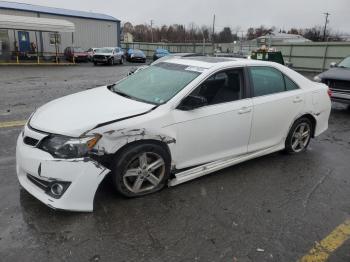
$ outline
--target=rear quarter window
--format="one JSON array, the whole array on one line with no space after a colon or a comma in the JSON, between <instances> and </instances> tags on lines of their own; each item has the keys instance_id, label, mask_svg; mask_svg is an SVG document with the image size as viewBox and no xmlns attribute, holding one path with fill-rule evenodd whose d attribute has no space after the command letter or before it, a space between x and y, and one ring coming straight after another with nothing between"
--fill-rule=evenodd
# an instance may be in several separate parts
<instances>
[{"instance_id":1,"label":"rear quarter window","mask_svg":"<svg viewBox=\"0 0 350 262\"><path fill-rule=\"evenodd\" d=\"M287 91L299 89L299 86L293 81L288 77L284 75L286 90Z\"/></svg>"}]
</instances>

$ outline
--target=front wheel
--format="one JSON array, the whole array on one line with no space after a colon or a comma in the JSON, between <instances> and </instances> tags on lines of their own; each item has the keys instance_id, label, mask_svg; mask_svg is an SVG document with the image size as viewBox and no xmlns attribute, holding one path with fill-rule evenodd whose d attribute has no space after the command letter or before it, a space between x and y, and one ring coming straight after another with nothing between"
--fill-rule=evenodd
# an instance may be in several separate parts
<instances>
[{"instance_id":1,"label":"front wheel","mask_svg":"<svg viewBox=\"0 0 350 262\"><path fill-rule=\"evenodd\" d=\"M118 192L127 197L136 197L152 193L161 190L166 184L170 175L170 162L171 162L169 153L160 145L148 143L132 146L131 146L119 154L112 169L113 184Z\"/></svg>"},{"instance_id":2,"label":"front wheel","mask_svg":"<svg viewBox=\"0 0 350 262\"><path fill-rule=\"evenodd\" d=\"M292 154L299 153L305 151L307 148L311 139L313 127L311 121L307 118L303 117L303 118L298 119L293 125L290 130L285 143L285 151Z\"/></svg>"}]
</instances>

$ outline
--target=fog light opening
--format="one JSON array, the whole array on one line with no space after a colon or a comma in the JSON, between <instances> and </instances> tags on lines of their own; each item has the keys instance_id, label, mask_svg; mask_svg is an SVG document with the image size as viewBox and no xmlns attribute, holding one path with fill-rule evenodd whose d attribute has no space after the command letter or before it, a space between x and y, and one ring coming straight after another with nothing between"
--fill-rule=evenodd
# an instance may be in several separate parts
<instances>
[{"instance_id":1,"label":"fog light opening","mask_svg":"<svg viewBox=\"0 0 350 262\"><path fill-rule=\"evenodd\" d=\"M64 190L64 186L62 184L58 183L55 183L51 185L51 190L50 188L51 193L55 196L61 196L63 194Z\"/></svg>"}]
</instances>

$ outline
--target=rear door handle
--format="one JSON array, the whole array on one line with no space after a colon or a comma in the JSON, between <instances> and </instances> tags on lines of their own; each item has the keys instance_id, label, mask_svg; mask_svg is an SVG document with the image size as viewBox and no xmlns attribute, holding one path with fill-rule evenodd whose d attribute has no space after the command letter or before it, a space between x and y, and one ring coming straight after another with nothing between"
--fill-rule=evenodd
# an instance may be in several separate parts
<instances>
[{"instance_id":1,"label":"rear door handle","mask_svg":"<svg viewBox=\"0 0 350 262\"><path fill-rule=\"evenodd\" d=\"M249 107L242 107L239 111L238 109L238 114L243 114L251 112L252 109Z\"/></svg>"},{"instance_id":2,"label":"rear door handle","mask_svg":"<svg viewBox=\"0 0 350 262\"><path fill-rule=\"evenodd\" d=\"M293 103L299 103L303 101L304 100L300 97L295 97L293 101Z\"/></svg>"}]
</instances>

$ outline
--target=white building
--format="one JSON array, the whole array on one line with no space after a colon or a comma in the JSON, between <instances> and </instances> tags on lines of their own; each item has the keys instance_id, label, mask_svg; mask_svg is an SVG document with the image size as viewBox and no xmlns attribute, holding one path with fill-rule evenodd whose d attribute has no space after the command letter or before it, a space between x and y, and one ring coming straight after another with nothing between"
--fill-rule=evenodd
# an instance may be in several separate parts
<instances>
[{"instance_id":1,"label":"white building","mask_svg":"<svg viewBox=\"0 0 350 262\"><path fill-rule=\"evenodd\" d=\"M25 21L37 21L38 26L42 20L42 24L52 21L56 24L68 26L72 23L74 32L63 29L54 32L52 28L44 30L23 30L24 27L28 29L28 25L14 29L13 26L5 28L6 25L0 26L0 41L3 53L16 51L23 52L28 52L32 51L34 45L38 52L57 52L57 48L61 54L67 46L71 46L80 47L86 50L91 47L116 46L120 46L120 21L112 16L96 13L70 10L66 9L46 7L42 6L13 2L0 1L0 15L7 15L14 16L13 21L19 21L18 17L23 17ZM41 20L32 18L45 18ZM44 20L46 19L56 19L54 20Z\"/></svg>"},{"instance_id":2,"label":"white building","mask_svg":"<svg viewBox=\"0 0 350 262\"><path fill-rule=\"evenodd\" d=\"M300 35L295 34L291 34L283 33L272 32L271 34L267 34L263 36L259 37L255 39L260 47L260 45L272 45L276 43L299 43L312 42L308 39L307 39Z\"/></svg>"}]
</instances>

